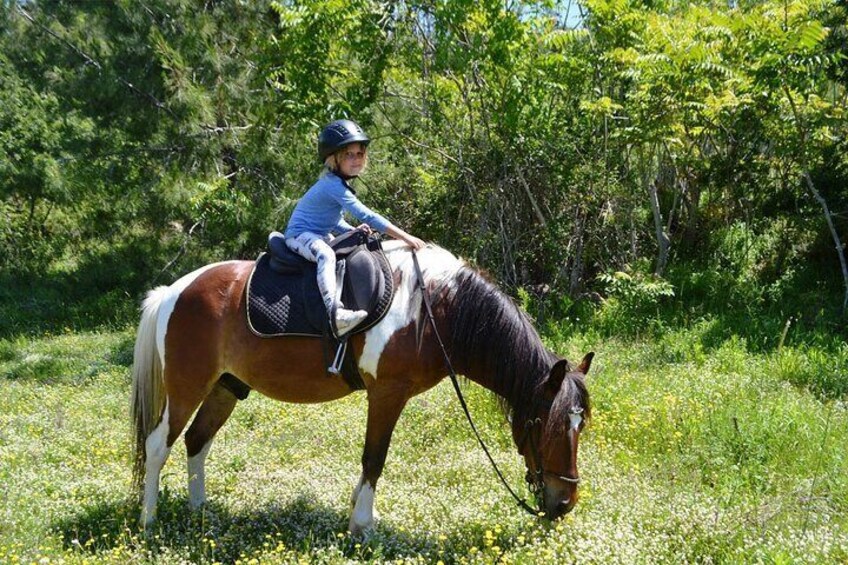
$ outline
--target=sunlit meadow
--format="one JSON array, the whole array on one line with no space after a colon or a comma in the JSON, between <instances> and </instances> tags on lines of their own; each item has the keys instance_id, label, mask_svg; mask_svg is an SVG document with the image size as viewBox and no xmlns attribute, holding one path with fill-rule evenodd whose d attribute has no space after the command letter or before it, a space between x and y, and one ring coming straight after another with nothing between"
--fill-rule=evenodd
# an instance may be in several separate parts
<instances>
[{"instance_id":1,"label":"sunlit meadow","mask_svg":"<svg viewBox=\"0 0 848 565\"><path fill-rule=\"evenodd\" d=\"M581 441L582 499L573 513L553 525L524 514L501 487L472 436L447 381L412 401L400 420L377 492L378 528L368 540L353 538L346 532L349 498L359 475L365 416L365 395L356 394L335 403L307 407L277 403L254 393L239 406L214 443L207 467L208 509L196 514L187 510L185 451L179 442L163 472L159 522L147 537L135 525L138 509L127 500L130 481L128 398L133 331L58 335L0 341L0 563L342 563L363 561L417 563L649 563L662 562L839 563L848 560L848 414L846 403L807 391L804 377L821 372L845 376L847 356L836 360L787 347L779 353L754 354L737 338L709 351L702 344L706 324L647 343L604 342L589 335L566 339L548 331L549 346L573 358L591 349L597 352L590 382L595 414ZM511 482L523 488L523 468L494 400L475 385L465 384L475 419Z\"/></svg>"}]
</instances>

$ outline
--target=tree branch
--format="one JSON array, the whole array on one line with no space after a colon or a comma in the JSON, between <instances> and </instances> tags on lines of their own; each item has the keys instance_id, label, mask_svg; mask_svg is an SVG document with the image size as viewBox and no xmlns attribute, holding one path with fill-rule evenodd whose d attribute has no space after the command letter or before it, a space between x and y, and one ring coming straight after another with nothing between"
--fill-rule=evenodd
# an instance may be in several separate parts
<instances>
[{"instance_id":1,"label":"tree branch","mask_svg":"<svg viewBox=\"0 0 848 565\"><path fill-rule=\"evenodd\" d=\"M841 268L845 290L843 301L843 312L848 311L848 265L845 258L843 245L833 222L832 215L825 199L815 186L809 174L806 158L806 146L807 132L801 120L800 114L788 86L784 83L782 87L789 102L801 141L801 149L800 162L802 170L802 176L808 188L821 207L832 238L834 242Z\"/></svg>"}]
</instances>

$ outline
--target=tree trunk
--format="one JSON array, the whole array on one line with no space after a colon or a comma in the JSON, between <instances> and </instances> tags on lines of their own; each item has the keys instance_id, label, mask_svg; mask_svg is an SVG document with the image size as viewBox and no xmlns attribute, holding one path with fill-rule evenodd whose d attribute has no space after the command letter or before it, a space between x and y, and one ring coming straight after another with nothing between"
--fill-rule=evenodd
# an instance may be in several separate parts
<instances>
[{"instance_id":1,"label":"tree trunk","mask_svg":"<svg viewBox=\"0 0 848 565\"><path fill-rule=\"evenodd\" d=\"M662 276L666 267L669 253L670 240L664 229L662 215L659 202L658 193L655 180L652 180L653 155L650 156L650 163L645 155L644 147L639 146L639 161L638 166L640 167L643 186L649 198L650 205L654 222L656 239L658 247L657 260L654 273L658 276Z\"/></svg>"},{"instance_id":2,"label":"tree trunk","mask_svg":"<svg viewBox=\"0 0 848 565\"><path fill-rule=\"evenodd\" d=\"M662 216L659 204L657 188L655 182L648 182L647 186L655 227L655 232L658 245L658 255L655 273L658 276L662 276L666 267L669 253L670 243L670 239L664 230Z\"/></svg>"},{"instance_id":3,"label":"tree trunk","mask_svg":"<svg viewBox=\"0 0 848 565\"><path fill-rule=\"evenodd\" d=\"M846 263L843 246L838 233L834 225L831 213L825 199L819 192L815 186L808 172L809 171L803 170L802 175L809 189L822 208L826 221L833 239L840 263L842 272L844 287L845 287L843 303L843 311L848 310L848 266Z\"/></svg>"},{"instance_id":4,"label":"tree trunk","mask_svg":"<svg viewBox=\"0 0 848 565\"><path fill-rule=\"evenodd\" d=\"M541 208L533 194L530 187L518 165L515 169L519 180L531 205L539 225L543 228L545 228L547 224L543 213L542 212Z\"/></svg>"},{"instance_id":5,"label":"tree trunk","mask_svg":"<svg viewBox=\"0 0 848 565\"><path fill-rule=\"evenodd\" d=\"M846 265L843 246L833 223L832 216L826 201L816 188L809 174L806 156L806 142L808 135L806 128L805 128L791 92L787 86L783 83L783 90L790 104L801 141L801 155L800 160L803 177L809 189L822 208L823 212L836 248L842 272L845 290L843 302L843 313L848 311L848 268Z\"/></svg>"}]
</instances>

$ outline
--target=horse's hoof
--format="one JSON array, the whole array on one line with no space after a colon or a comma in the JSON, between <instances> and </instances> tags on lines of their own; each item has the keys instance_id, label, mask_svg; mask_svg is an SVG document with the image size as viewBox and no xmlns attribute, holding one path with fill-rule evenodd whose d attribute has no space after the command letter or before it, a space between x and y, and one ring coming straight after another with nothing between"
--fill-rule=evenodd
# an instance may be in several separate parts
<instances>
[{"instance_id":1,"label":"horse's hoof","mask_svg":"<svg viewBox=\"0 0 848 565\"><path fill-rule=\"evenodd\" d=\"M365 538L369 537L373 534L374 530L374 523L372 522L365 524L358 524L352 520L351 520L348 528L352 537L359 538Z\"/></svg>"},{"instance_id":2,"label":"horse's hoof","mask_svg":"<svg viewBox=\"0 0 848 565\"><path fill-rule=\"evenodd\" d=\"M139 527L143 535L147 536L151 534L153 530L153 526L155 522L155 519L148 519L144 520L139 520Z\"/></svg>"}]
</instances>

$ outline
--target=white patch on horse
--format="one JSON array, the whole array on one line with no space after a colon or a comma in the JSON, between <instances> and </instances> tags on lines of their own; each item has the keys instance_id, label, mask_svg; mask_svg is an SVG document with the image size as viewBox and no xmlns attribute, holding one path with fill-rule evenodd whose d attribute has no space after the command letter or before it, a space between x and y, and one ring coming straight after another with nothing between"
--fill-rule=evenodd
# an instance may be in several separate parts
<instances>
[{"instance_id":1,"label":"white patch on horse","mask_svg":"<svg viewBox=\"0 0 848 565\"><path fill-rule=\"evenodd\" d=\"M196 455L187 458L189 497L189 504L191 509L196 509L203 505L206 501L205 486L205 461L212 445L211 438Z\"/></svg>"},{"instance_id":2,"label":"white patch on horse","mask_svg":"<svg viewBox=\"0 0 848 565\"><path fill-rule=\"evenodd\" d=\"M355 506L361 489L365 481L364 473L360 478L352 494L350 503L350 507L351 513Z\"/></svg>"},{"instance_id":3,"label":"white patch on horse","mask_svg":"<svg viewBox=\"0 0 848 565\"><path fill-rule=\"evenodd\" d=\"M234 261L227 261L207 265L196 270L182 277L168 287L159 287L149 293L146 302L152 300L159 300L161 304L157 321L156 337L158 350L163 368L165 365L165 338L170 317L173 312L178 298L183 291L202 274L210 269Z\"/></svg>"},{"instance_id":4,"label":"white patch on horse","mask_svg":"<svg viewBox=\"0 0 848 565\"><path fill-rule=\"evenodd\" d=\"M579 431L579 427L583 420L583 416L579 413L569 413L570 425L569 434L572 438L577 436Z\"/></svg>"},{"instance_id":5,"label":"white patch on horse","mask_svg":"<svg viewBox=\"0 0 848 565\"><path fill-rule=\"evenodd\" d=\"M169 408L167 400L160 423L146 439L145 448L146 459L145 464L145 483L142 513L142 522L145 528L153 523L155 516L159 487L160 472L171 450L167 445L167 440L169 432Z\"/></svg>"},{"instance_id":6,"label":"white patch on horse","mask_svg":"<svg viewBox=\"0 0 848 565\"><path fill-rule=\"evenodd\" d=\"M418 289L418 284L411 252L406 244L399 240L385 243L384 250L394 273L400 272L400 281L396 288L392 303L388 312L381 322L366 332L364 348L359 360L360 370L376 378L380 359L385 348L395 333L404 328L414 321L421 323L418 317L422 309L422 297ZM452 284L457 272L466 264L443 248L431 245L417 253L420 267L425 280L430 288Z\"/></svg>"},{"instance_id":7,"label":"white patch on horse","mask_svg":"<svg viewBox=\"0 0 848 565\"><path fill-rule=\"evenodd\" d=\"M374 489L369 482L365 481L358 487L358 491L349 526L349 530L355 534L360 534L373 527L374 521L374 499L375 493Z\"/></svg>"},{"instance_id":8,"label":"white patch on horse","mask_svg":"<svg viewBox=\"0 0 848 565\"><path fill-rule=\"evenodd\" d=\"M571 429L578 429L583 419L581 413L570 413L569 416Z\"/></svg>"}]
</instances>

